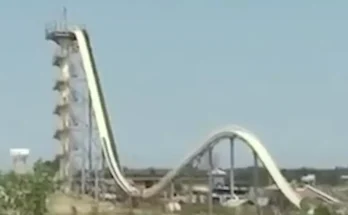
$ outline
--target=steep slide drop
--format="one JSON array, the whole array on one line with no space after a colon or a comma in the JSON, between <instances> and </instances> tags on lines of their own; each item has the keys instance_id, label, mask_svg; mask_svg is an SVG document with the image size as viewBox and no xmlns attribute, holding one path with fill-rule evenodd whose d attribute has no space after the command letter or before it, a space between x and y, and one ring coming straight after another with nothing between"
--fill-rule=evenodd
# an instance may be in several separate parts
<instances>
[{"instance_id":1,"label":"steep slide drop","mask_svg":"<svg viewBox=\"0 0 348 215\"><path fill-rule=\"evenodd\" d=\"M251 133L239 127L233 126L224 128L212 133L201 146L183 160L178 167L172 170L167 174L155 185L147 189L140 191L129 183L122 173L116 147L109 120L102 90L97 71L95 62L93 57L91 45L87 31L84 29L76 28L73 31L76 37L86 75L87 82L89 89L98 129L102 146L103 152L105 156L107 164L114 179L121 189L130 195L145 198L149 198L160 192L164 188L168 185L181 170L198 156L217 144L218 144L219 140L226 138L239 138L251 148L259 157L261 161L281 191L295 206L300 207L301 198L297 194L282 175L269 153L259 140Z\"/></svg>"}]
</instances>

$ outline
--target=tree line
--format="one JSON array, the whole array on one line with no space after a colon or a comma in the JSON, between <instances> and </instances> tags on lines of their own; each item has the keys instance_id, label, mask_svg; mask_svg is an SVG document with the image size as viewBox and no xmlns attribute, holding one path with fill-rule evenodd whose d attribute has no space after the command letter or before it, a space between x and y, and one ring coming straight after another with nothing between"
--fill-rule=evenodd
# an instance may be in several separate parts
<instances>
[{"instance_id":1,"label":"tree line","mask_svg":"<svg viewBox=\"0 0 348 215\"><path fill-rule=\"evenodd\" d=\"M348 175L348 167L337 167L329 169L314 168L304 167L300 167L302 168L282 169L281 170L282 173L288 181L300 181L302 176L310 174L314 174L316 177L316 183L320 184L335 185L339 184L344 182L340 176ZM143 176L162 177L170 170L168 169L159 169L151 167L152 168L136 169L128 168L124 168L124 172L126 176L131 177ZM244 168L237 168L234 170L235 180L242 183L252 183L253 178L254 174L254 167L246 167ZM188 167L181 172L179 177L207 177L207 170L203 170L196 168ZM272 183L272 180L269 175L267 170L262 167L258 167L258 173L259 181L260 185L267 185ZM229 175L229 169L223 169L226 173L226 181L228 181ZM106 176L107 178L111 177L107 170Z\"/></svg>"}]
</instances>

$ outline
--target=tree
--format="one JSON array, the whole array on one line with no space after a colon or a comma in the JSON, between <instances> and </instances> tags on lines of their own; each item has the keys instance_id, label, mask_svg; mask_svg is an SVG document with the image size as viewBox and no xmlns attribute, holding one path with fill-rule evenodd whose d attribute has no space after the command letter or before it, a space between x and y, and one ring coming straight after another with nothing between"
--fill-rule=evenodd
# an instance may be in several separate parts
<instances>
[{"instance_id":1,"label":"tree","mask_svg":"<svg viewBox=\"0 0 348 215\"><path fill-rule=\"evenodd\" d=\"M35 172L36 170L40 171L44 171L52 175L52 176L56 174L59 171L60 163L61 156L57 154L53 160L48 160L44 161L41 159L38 160L34 163L33 168ZM39 170L38 170L38 168L42 168Z\"/></svg>"},{"instance_id":2,"label":"tree","mask_svg":"<svg viewBox=\"0 0 348 215\"><path fill-rule=\"evenodd\" d=\"M34 171L29 173L23 174L18 174L11 172L0 174L0 213L4 214L13 212L12 213L20 215L43 215L47 212L46 203L48 195L52 193L55 189L55 185L54 179L55 169L50 166L48 162L43 162L42 160L38 160L34 165Z\"/></svg>"},{"instance_id":3,"label":"tree","mask_svg":"<svg viewBox=\"0 0 348 215\"><path fill-rule=\"evenodd\" d=\"M333 215L333 214L328 207L323 205L319 205L314 211L314 214L317 215Z\"/></svg>"}]
</instances>

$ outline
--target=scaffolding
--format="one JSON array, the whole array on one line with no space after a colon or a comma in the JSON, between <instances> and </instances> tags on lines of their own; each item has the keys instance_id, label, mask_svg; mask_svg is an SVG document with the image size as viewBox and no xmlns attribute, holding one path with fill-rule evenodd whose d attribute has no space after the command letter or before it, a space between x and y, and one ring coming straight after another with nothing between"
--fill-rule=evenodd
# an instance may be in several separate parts
<instances>
[{"instance_id":1,"label":"scaffolding","mask_svg":"<svg viewBox=\"0 0 348 215\"><path fill-rule=\"evenodd\" d=\"M52 65L56 67L58 72L53 88L54 91L58 92L58 98L55 106L53 112L58 118L58 126L53 136L60 144L58 155L60 159L60 168L57 176L59 180L63 181L62 189L66 192L77 192L81 194L91 193L95 198L99 198L100 190L104 175L103 158L98 140L98 135L96 127L87 84L83 67L81 61L79 50L75 36L66 21L66 10L64 10L65 16L63 22L54 22L46 26L45 33L46 39L54 42L57 46L53 55Z\"/></svg>"}]
</instances>

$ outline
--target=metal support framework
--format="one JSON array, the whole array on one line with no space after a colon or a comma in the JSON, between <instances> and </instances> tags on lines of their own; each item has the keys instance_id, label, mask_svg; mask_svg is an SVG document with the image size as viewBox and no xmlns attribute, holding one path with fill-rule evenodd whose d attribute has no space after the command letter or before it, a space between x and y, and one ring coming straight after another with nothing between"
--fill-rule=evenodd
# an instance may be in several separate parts
<instances>
[{"instance_id":1,"label":"metal support framework","mask_svg":"<svg viewBox=\"0 0 348 215\"><path fill-rule=\"evenodd\" d=\"M209 166L209 170L208 174L209 186L208 205L208 214L211 215L213 214L213 195L212 195L214 183L213 180L213 172L214 168L213 159L213 148L211 148L208 150Z\"/></svg>"},{"instance_id":2,"label":"metal support framework","mask_svg":"<svg viewBox=\"0 0 348 215\"><path fill-rule=\"evenodd\" d=\"M255 204L257 213L259 215L261 214L261 209L258 203L259 195L259 170L258 159L257 155L255 151L253 151L254 166L253 173L254 191Z\"/></svg>"},{"instance_id":3,"label":"metal support framework","mask_svg":"<svg viewBox=\"0 0 348 215\"><path fill-rule=\"evenodd\" d=\"M90 125L88 124L90 112L88 104L88 91L85 80L83 69L79 67L77 55L78 55L77 51L71 58L71 69L72 77L70 83L73 100L73 103L70 108L70 112L73 123L73 128L71 133L71 137L74 141L74 151L72 157L72 161L74 164L75 171L74 172L74 180L75 190L79 190L80 193L85 194L87 187L87 177L88 179L86 168L88 160L87 152L87 148L89 141L88 129Z\"/></svg>"},{"instance_id":4,"label":"metal support framework","mask_svg":"<svg viewBox=\"0 0 348 215\"><path fill-rule=\"evenodd\" d=\"M70 110L72 103L71 91L70 82L71 77L70 74L70 62L69 57L71 53L70 44L71 46L69 39L63 37L56 40L59 47L54 54L52 64L58 67L58 77L52 90L58 91L58 101L54 109L53 113L58 116L58 127L53 137L60 142L60 152L58 153L60 157L60 162L59 179L65 181L64 185L67 192L71 191L72 183L71 171L73 170L72 166L71 157L71 153L73 150L73 140L71 136L72 126L72 120Z\"/></svg>"},{"instance_id":5,"label":"metal support framework","mask_svg":"<svg viewBox=\"0 0 348 215\"><path fill-rule=\"evenodd\" d=\"M234 173L235 166L234 157L234 140L232 137L230 140L230 177L229 175L230 179L230 193L232 198L234 195L234 182L235 184L234 176L235 178Z\"/></svg>"},{"instance_id":6,"label":"metal support framework","mask_svg":"<svg viewBox=\"0 0 348 215\"><path fill-rule=\"evenodd\" d=\"M60 165L59 178L65 182L64 187L66 192L77 191L82 194L89 193L93 193L96 199L98 199L101 185L104 175L102 170L103 166L103 158L98 140L98 135L95 122L85 75L74 34L70 31L67 24L56 23L52 26L46 29L46 39L56 42L57 46L53 59L53 65L58 67L59 73L53 89L58 92L58 103L53 111L58 117L59 124L54 136L60 143L61 149L59 153L61 158Z\"/></svg>"}]
</instances>

